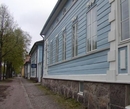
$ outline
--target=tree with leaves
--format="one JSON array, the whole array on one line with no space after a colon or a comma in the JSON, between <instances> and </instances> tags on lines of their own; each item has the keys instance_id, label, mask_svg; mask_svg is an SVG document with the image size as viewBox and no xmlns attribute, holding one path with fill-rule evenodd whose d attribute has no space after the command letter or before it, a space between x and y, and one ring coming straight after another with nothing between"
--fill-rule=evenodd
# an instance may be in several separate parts
<instances>
[{"instance_id":1,"label":"tree with leaves","mask_svg":"<svg viewBox=\"0 0 130 109\"><path fill-rule=\"evenodd\" d=\"M11 71L13 70L18 71L21 65L23 65L24 56L26 55L29 44L30 45L31 39L30 35L27 32L23 31L20 27L19 29L15 23L14 24L13 18L10 14L7 7L8 6L2 5L0 7L0 78L1 80L2 68L2 63L6 64L7 68L6 73L7 71L6 75L9 77L9 73L7 72L13 72ZM4 71L5 73L5 68Z\"/></svg>"}]
</instances>

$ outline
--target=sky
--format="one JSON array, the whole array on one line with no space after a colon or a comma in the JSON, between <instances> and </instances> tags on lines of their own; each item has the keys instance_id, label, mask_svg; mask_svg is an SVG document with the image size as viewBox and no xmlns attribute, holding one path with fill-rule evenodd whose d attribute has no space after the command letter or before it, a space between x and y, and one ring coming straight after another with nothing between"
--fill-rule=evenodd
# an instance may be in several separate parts
<instances>
[{"instance_id":1,"label":"sky","mask_svg":"<svg viewBox=\"0 0 130 109\"><path fill-rule=\"evenodd\" d=\"M16 21L19 27L24 31L28 32L32 38L30 49L36 41L42 40L42 36L41 38L40 33L44 25L53 9L58 0L0 0L0 4L5 4L8 8L8 9L10 13L12 17L13 15L14 21Z\"/></svg>"}]
</instances>

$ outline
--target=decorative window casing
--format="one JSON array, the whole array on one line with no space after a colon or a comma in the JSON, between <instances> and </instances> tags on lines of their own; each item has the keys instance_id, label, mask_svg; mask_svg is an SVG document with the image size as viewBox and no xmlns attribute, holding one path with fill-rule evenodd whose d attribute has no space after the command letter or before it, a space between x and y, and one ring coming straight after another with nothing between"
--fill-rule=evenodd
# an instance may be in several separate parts
<instances>
[{"instance_id":1,"label":"decorative window casing","mask_svg":"<svg viewBox=\"0 0 130 109\"><path fill-rule=\"evenodd\" d=\"M72 3L74 3L78 0L72 0Z\"/></svg>"},{"instance_id":2,"label":"decorative window casing","mask_svg":"<svg viewBox=\"0 0 130 109\"><path fill-rule=\"evenodd\" d=\"M120 28L121 32L120 30L121 34L120 32L121 36L121 41L123 41L130 38L130 30L129 32L130 26L130 0L120 0Z\"/></svg>"},{"instance_id":3,"label":"decorative window casing","mask_svg":"<svg viewBox=\"0 0 130 109\"><path fill-rule=\"evenodd\" d=\"M63 30L62 37L62 60L66 60L66 30Z\"/></svg>"},{"instance_id":4,"label":"decorative window casing","mask_svg":"<svg viewBox=\"0 0 130 109\"><path fill-rule=\"evenodd\" d=\"M59 21L59 18L57 16L56 23L60 22Z\"/></svg>"},{"instance_id":5,"label":"decorative window casing","mask_svg":"<svg viewBox=\"0 0 130 109\"><path fill-rule=\"evenodd\" d=\"M63 10L63 15L65 15L66 11L67 11L65 6Z\"/></svg>"},{"instance_id":6,"label":"decorative window casing","mask_svg":"<svg viewBox=\"0 0 130 109\"><path fill-rule=\"evenodd\" d=\"M50 44L50 64L53 64L53 41L51 39Z\"/></svg>"},{"instance_id":7,"label":"decorative window casing","mask_svg":"<svg viewBox=\"0 0 130 109\"><path fill-rule=\"evenodd\" d=\"M57 34L56 38L55 42L56 42L55 47L56 51L55 49L55 62L58 62L59 54L59 38Z\"/></svg>"},{"instance_id":8,"label":"decorative window casing","mask_svg":"<svg viewBox=\"0 0 130 109\"><path fill-rule=\"evenodd\" d=\"M78 28L78 23L77 18L73 21L72 30L72 57L74 57L78 55L78 38L77 34Z\"/></svg>"},{"instance_id":9,"label":"decorative window casing","mask_svg":"<svg viewBox=\"0 0 130 109\"><path fill-rule=\"evenodd\" d=\"M87 52L93 51L93 50L97 49L97 7L96 6L90 10L87 14Z\"/></svg>"}]
</instances>

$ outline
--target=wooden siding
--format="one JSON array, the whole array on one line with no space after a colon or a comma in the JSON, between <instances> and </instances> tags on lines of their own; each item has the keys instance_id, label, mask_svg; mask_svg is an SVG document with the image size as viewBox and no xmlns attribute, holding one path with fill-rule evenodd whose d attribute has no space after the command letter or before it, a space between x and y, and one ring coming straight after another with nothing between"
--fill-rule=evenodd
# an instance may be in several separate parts
<instances>
[{"instance_id":1,"label":"wooden siding","mask_svg":"<svg viewBox=\"0 0 130 109\"><path fill-rule=\"evenodd\" d=\"M60 21L60 19L62 19L57 25L55 21L53 24L54 29L53 31L51 27L50 29L46 35L46 39L47 37L49 41L49 44L52 39L53 41L53 64L57 64L55 65L49 66L48 73L49 74L74 74L106 74L107 71L109 67L109 63L107 61L107 56L108 50L103 51L89 55L85 55L87 54L86 40L87 34L86 24L87 16L86 18L87 13L89 10L86 6L88 0L78 0L73 6L69 4L71 4L71 0L69 0L66 5L66 10L68 10L64 17L62 12L62 10L58 17ZM97 50L106 49L104 48L109 48L108 37L108 33L110 30L110 24L108 21L108 15L110 12L110 7L109 0L96 0L97 12ZM55 36L58 35L59 37L59 62L62 62L62 30L65 26L66 30L66 60L70 60L69 61L58 64L55 63ZM78 56L83 56L83 57L75 59L72 59L72 34L72 18L76 16L77 17L78 23L78 29L77 33L78 37ZM50 43L49 45L49 51L50 49Z\"/></svg>"},{"instance_id":2,"label":"wooden siding","mask_svg":"<svg viewBox=\"0 0 130 109\"><path fill-rule=\"evenodd\" d=\"M82 57L80 58L65 62L61 64L59 64L52 66L49 67L49 74L58 74L67 75L71 74L69 75L76 74L102 74L106 73L107 69L108 69L109 65L107 61L107 54L108 50L101 52L87 56Z\"/></svg>"}]
</instances>

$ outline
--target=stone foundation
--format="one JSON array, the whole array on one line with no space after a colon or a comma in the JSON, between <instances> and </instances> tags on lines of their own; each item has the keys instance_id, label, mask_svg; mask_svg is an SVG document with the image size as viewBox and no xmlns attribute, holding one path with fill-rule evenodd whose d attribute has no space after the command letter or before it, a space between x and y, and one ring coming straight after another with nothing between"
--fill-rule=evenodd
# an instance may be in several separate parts
<instances>
[{"instance_id":1,"label":"stone foundation","mask_svg":"<svg viewBox=\"0 0 130 109\"><path fill-rule=\"evenodd\" d=\"M32 78L32 77L29 79L35 82L38 82L38 78L34 77L36 78Z\"/></svg>"},{"instance_id":2,"label":"stone foundation","mask_svg":"<svg viewBox=\"0 0 130 109\"><path fill-rule=\"evenodd\" d=\"M130 90L129 90L130 85L122 84L118 84L100 83L84 82L84 90L83 95L78 94L79 92L79 81L71 81L59 80L43 79L42 84L50 89L54 92L60 94L65 96L63 97L72 98L73 98L82 103L85 105L86 109L124 109L124 107L130 103L130 98L129 93L130 95Z\"/></svg>"}]
</instances>

